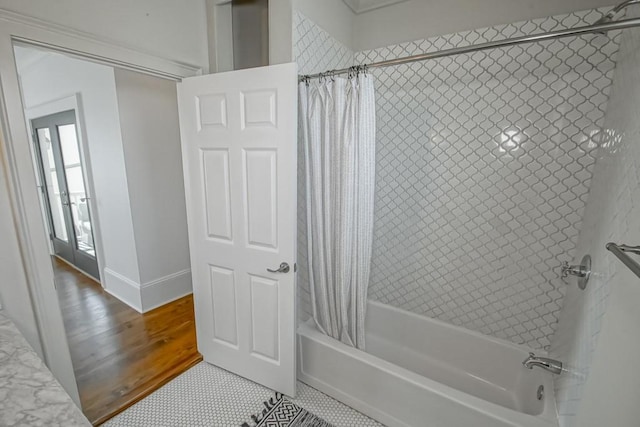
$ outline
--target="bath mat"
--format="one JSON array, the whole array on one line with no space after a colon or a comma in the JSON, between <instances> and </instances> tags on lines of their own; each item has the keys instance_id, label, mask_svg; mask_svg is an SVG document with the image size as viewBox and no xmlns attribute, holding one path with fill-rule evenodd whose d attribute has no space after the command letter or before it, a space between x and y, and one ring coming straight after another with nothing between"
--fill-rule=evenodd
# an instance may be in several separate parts
<instances>
[{"instance_id":1,"label":"bath mat","mask_svg":"<svg viewBox=\"0 0 640 427\"><path fill-rule=\"evenodd\" d=\"M253 422L251 424L244 422L241 427L334 427L324 420L291 402L280 393L276 393L276 395L263 403L265 407L260 414L251 416Z\"/></svg>"}]
</instances>

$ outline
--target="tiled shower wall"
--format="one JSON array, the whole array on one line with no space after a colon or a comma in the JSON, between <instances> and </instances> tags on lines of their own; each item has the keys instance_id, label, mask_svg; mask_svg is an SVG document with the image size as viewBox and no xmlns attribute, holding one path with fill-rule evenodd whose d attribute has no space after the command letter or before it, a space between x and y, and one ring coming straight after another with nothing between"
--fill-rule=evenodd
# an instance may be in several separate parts
<instances>
[{"instance_id":1,"label":"tiled shower wall","mask_svg":"<svg viewBox=\"0 0 640 427\"><path fill-rule=\"evenodd\" d=\"M311 74L332 69L346 68L354 64L354 52L331 36L325 31L303 15L298 12L294 12L293 20L294 42L293 50L295 59L298 65L298 74ZM305 321L312 315L309 288L307 261L307 235L304 154L303 145L298 143L298 174L297 178L298 192L297 196L298 206L297 215L298 219L297 230L298 235L297 248L297 261L298 317L300 321Z\"/></svg>"},{"instance_id":2,"label":"tiled shower wall","mask_svg":"<svg viewBox=\"0 0 640 427\"><path fill-rule=\"evenodd\" d=\"M566 284L559 280L559 266L562 260L571 260L581 225L615 63L618 38L597 35L485 51L407 65L371 70L377 82L377 158L374 244L369 298L533 348L548 348L557 323ZM602 15L596 10L459 33L356 53L356 63L366 63L504 38L591 24Z\"/></svg>"},{"instance_id":3,"label":"tiled shower wall","mask_svg":"<svg viewBox=\"0 0 640 427\"><path fill-rule=\"evenodd\" d=\"M640 126L640 29L627 29L622 35L615 76L604 124L605 130L593 175L591 190L574 259L577 264L583 254L591 254L594 271L586 289L582 291L574 286L568 289L559 326L552 342L551 354L564 362L569 371L558 377L555 383L560 423L564 427L576 426L584 387L589 378L589 373L605 313L612 308L607 305L610 289L623 287L625 278L620 273L627 268L604 247L610 241L635 245L640 242ZM636 7L635 16L640 16L640 8ZM632 277L634 287L637 279Z\"/></svg>"},{"instance_id":4,"label":"tiled shower wall","mask_svg":"<svg viewBox=\"0 0 640 427\"><path fill-rule=\"evenodd\" d=\"M558 278L559 263L572 258L587 197L618 46L616 37L588 36L487 51L371 71L377 80L377 146L375 227L370 298L407 310L536 348L547 348L558 320L565 286ZM601 16L600 10L577 13L431 38L355 54L355 63L366 63L487 41L592 23ZM303 16L295 14L296 57L302 73L349 66L347 49ZM298 274L301 318L310 315L306 274L304 204L299 207ZM330 65L322 60L340 57ZM299 186L299 196L304 196L304 188Z\"/></svg>"}]
</instances>

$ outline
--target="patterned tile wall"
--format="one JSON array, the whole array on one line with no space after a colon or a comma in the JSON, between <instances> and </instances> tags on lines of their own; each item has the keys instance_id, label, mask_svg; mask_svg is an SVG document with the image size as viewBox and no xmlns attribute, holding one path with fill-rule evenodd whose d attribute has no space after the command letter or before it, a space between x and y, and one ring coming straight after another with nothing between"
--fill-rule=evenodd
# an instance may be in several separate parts
<instances>
[{"instance_id":1,"label":"patterned tile wall","mask_svg":"<svg viewBox=\"0 0 640 427\"><path fill-rule=\"evenodd\" d=\"M294 59L298 63L299 74L311 74L328 70L348 67L354 64L354 52L334 38L308 18L296 11L293 18ZM298 210L297 214L298 218L297 262L298 316L301 321L307 320L312 314L311 310L307 264L307 235L305 185L304 152L301 142L298 146Z\"/></svg>"},{"instance_id":2,"label":"patterned tile wall","mask_svg":"<svg viewBox=\"0 0 640 427\"><path fill-rule=\"evenodd\" d=\"M624 30L621 41L610 101L605 118L602 144L598 152L592 180L592 186L574 259L578 262L582 255L588 253L592 256L593 273L585 292L572 285L568 290L557 331L552 341L551 354L564 362L569 371L556 379L555 386L560 425L564 427L576 426L576 416L579 410L584 386L589 376L589 370L596 348L603 317L608 308L608 297L611 288L621 286L619 272L627 267L605 249L605 244L610 241L637 244L640 240L640 150L640 49L640 29ZM635 16L640 16L640 8L636 8Z\"/></svg>"},{"instance_id":3,"label":"patterned tile wall","mask_svg":"<svg viewBox=\"0 0 640 427\"><path fill-rule=\"evenodd\" d=\"M371 71L377 79L377 121L378 125L375 228L370 298L533 348L548 348L557 323L565 287L558 277L559 262L572 259L588 194L614 68L619 34L586 36L480 52ZM593 23L603 12L592 10L453 34L355 53L356 63L365 63L476 43Z\"/></svg>"},{"instance_id":4,"label":"patterned tile wall","mask_svg":"<svg viewBox=\"0 0 640 427\"><path fill-rule=\"evenodd\" d=\"M609 37L591 36L489 51L412 65L373 71L378 81L378 152L376 225L370 298L536 348L547 348L557 322L565 286L556 277L560 260L571 260L586 201L613 69L618 35ZM310 73L359 63L591 23L603 13L595 10L437 37L355 54L299 12L294 15L294 54L302 73ZM298 258L299 314L305 320L310 314L308 283L306 273L306 228L304 204L304 164L299 156Z\"/></svg>"}]
</instances>

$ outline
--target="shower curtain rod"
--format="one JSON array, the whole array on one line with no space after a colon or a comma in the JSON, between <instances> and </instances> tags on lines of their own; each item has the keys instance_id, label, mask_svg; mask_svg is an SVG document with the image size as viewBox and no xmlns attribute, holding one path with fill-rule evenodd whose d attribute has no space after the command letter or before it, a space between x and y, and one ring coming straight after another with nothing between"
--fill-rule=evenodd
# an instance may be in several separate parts
<instances>
[{"instance_id":1,"label":"shower curtain rod","mask_svg":"<svg viewBox=\"0 0 640 427\"><path fill-rule=\"evenodd\" d=\"M299 76L300 81L305 81L309 79L347 74L359 68L378 68L434 59L467 53L495 48L556 39L586 34L597 33L605 33L609 31L626 29L640 26L640 18L632 18L613 22L609 22L568 29L559 30L537 34L482 43L421 54L388 60L352 67L335 70L329 70L323 73L319 73Z\"/></svg>"}]
</instances>

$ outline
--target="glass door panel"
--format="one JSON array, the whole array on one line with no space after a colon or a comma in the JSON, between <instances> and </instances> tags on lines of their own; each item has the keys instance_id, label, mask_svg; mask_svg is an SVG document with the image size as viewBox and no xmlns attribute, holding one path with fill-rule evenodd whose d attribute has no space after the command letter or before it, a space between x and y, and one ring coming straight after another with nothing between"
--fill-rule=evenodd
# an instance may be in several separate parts
<instances>
[{"instance_id":1,"label":"glass door panel","mask_svg":"<svg viewBox=\"0 0 640 427\"><path fill-rule=\"evenodd\" d=\"M36 130L39 143L40 152L43 171L43 180L42 185L45 186L45 193L48 198L48 202L50 209L50 213L53 231L55 237L65 242L68 242L68 236L66 226L64 220L63 201L58 180L58 173L54 156L50 132L49 128L41 128Z\"/></svg>"},{"instance_id":2,"label":"glass door panel","mask_svg":"<svg viewBox=\"0 0 640 427\"><path fill-rule=\"evenodd\" d=\"M61 148L64 167L68 190L68 196L70 203L72 216L76 238L76 249L95 257L95 248L90 215L88 201L85 189L82 165L80 159L76 129L75 124L62 125L57 127Z\"/></svg>"}]
</instances>

